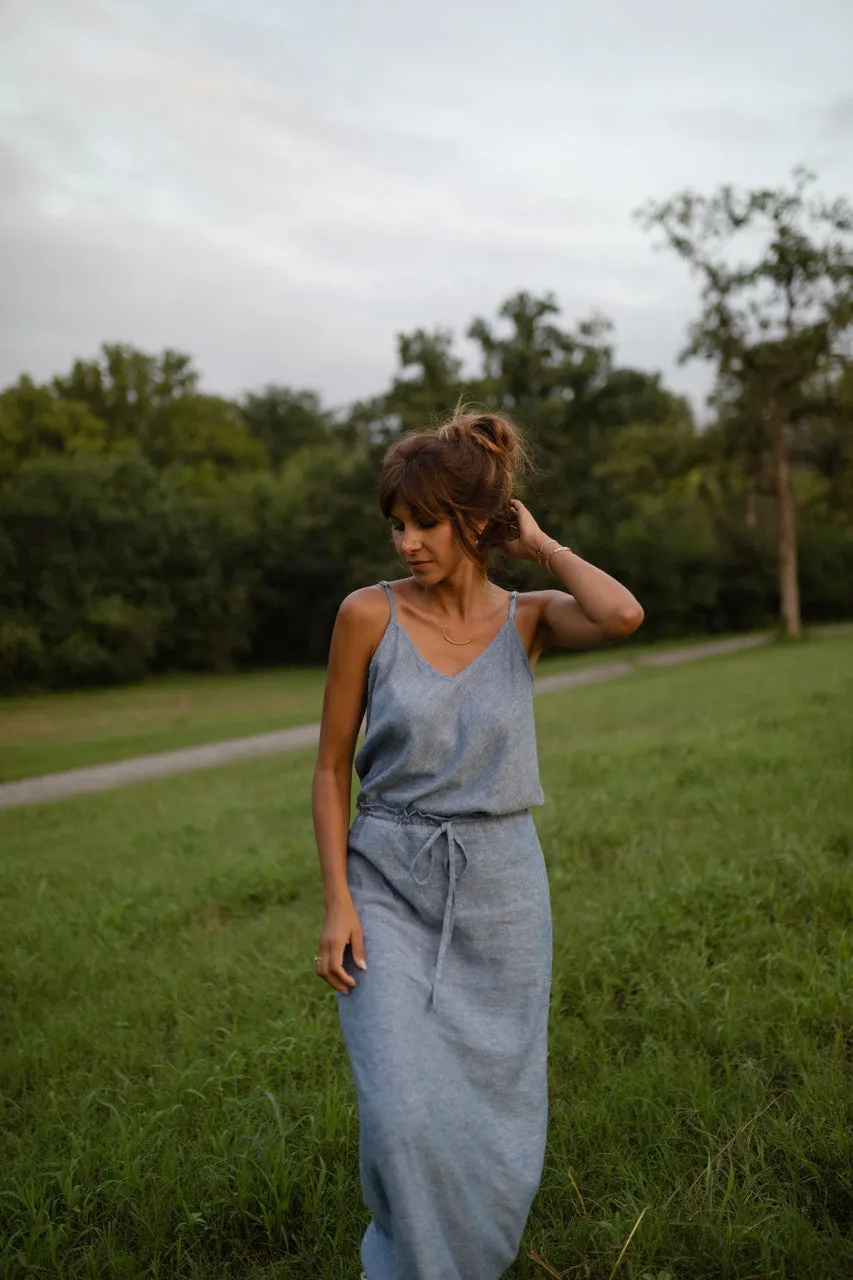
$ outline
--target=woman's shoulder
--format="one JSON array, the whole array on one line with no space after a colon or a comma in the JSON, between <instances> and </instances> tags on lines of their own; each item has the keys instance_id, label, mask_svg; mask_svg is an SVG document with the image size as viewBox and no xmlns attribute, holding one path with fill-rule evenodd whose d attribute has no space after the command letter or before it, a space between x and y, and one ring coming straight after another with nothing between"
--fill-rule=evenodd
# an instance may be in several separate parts
<instances>
[{"instance_id":1,"label":"woman's shoulder","mask_svg":"<svg viewBox=\"0 0 853 1280\"><path fill-rule=\"evenodd\" d=\"M517 613L527 613L540 615L554 592L549 589L543 590L517 591Z\"/></svg>"},{"instance_id":2,"label":"woman's shoulder","mask_svg":"<svg viewBox=\"0 0 853 1280\"><path fill-rule=\"evenodd\" d=\"M354 590L346 596L339 607L338 616L342 621L363 624L388 618L390 610L385 588L380 582Z\"/></svg>"},{"instance_id":3,"label":"woman's shoulder","mask_svg":"<svg viewBox=\"0 0 853 1280\"><path fill-rule=\"evenodd\" d=\"M347 653L354 655L361 654L366 661L375 653L391 619L391 610L385 588L378 582L372 586L362 586L344 597L339 607L337 620L333 627Z\"/></svg>"}]
</instances>

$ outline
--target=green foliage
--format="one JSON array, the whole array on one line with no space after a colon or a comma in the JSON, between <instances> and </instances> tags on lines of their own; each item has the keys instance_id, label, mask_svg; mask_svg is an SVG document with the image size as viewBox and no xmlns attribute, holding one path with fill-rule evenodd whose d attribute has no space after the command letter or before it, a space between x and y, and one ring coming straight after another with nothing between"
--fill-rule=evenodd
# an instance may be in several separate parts
<instances>
[{"instance_id":1,"label":"green foliage","mask_svg":"<svg viewBox=\"0 0 853 1280\"><path fill-rule=\"evenodd\" d=\"M205 464L223 472L264 469L267 464L267 452L262 442L254 439L246 430L237 406L220 397L194 394L182 397L165 412L157 413L152 420L144 444L144 453L160 468L176 463L192 465Z\"/></svg>"},{"instance_id":2,"label":"green foliage","mask_svg":"<svg viewBox=\"0 0 853 1280\"><path fill-rule=\"evenodd\" d=\"M806 617L842 620L851 617L851 598L850 585L853 580L853 521L846 523L839 520L828 521L808 511L800 524L800 554L804 612Z\"/></svg>"},{"instance_id":3,"label":"green foliage","mask_svg":"<svg viewBox=\"0 0 853 1280\"><path fill-rule=\"evenodd\" d=\"M73 399L56 397L48 388L36 386L28 377L22 377L19 382L0 394L0 481L12 474L26 461L55 454L69 456L80 453L101 453L107 448L108 432L105 422L93 414L85 404Z\"/></svg>"},{"instance_id":4,"label":"green foliage","mask_svg":"<svg viewBox=\"0 0 853 1280\"><path fill-rule=\"evenodd\" d=\"M9 616L0 619L0 669L7 689L37 683L44 673L46 662L43 643L38 629L25 618Z\"/></svg>"},{"instance_id":5,"label":"green foliage","mask_svg":"<svg viewBox=\"0 0 853 1280\"><path fill-rule=\"evenodd\" d=\"M68 376L54 379L53 390L62 398L85 404L93 414L107 424L112 442L128 437L145 441L158 415L185 397L196 394L199 379L189 356L168 349L157 357L120 344L103 344L100 359L92 361L76 360Z\"/></svg>"},{"instance_id":6,"label":"green foliage","mask_svg":"<svg viewBox=\"0 0 853 1280\"><path fill-rule=\"evenodd\" d=\"M87 628L95 643L99 644L110 655L113 665L112 674L117 681L139 680L147 671L150 660L156 649L157 637L163 615L155 609L139 607L115 594L108 597L96 599L87 606L84 617Z\"/></svg>"},{"instance_id":7,"label":"green foliage","mask_svg":"<svg viewBox=\"0 0 853 1280\"><path fill-rule=\"evenodd\" d=\"M616 365L608 321L595 315L565 328L554 296L520 292L503 303L494 324L477 317L468 328L480 365L466 373L450 331L417 329L398 338L399 369L387 391L336 416L312 392L270 385L235 402L201 392L191 358L170 350L155 356L115 344L44 387L24 378L0 395L0 689L118 682L169 669L224 671L239 665L323 662L338 604L348 591L397 570L375 499L377 471L384 448L400 431L435 423L462 399L507 411L526 429L536 466L523 494L547 531L624 580L644 603L648 638L768 626L777 614L774 483L759 399L721 400L718 419L699 432L687 402L665 387L659 374ZM790 421L792 486L800 514L801 589L808 622L853 615L853 367L839 359L803 388ZM544 584L538 567L509 561L499 567L506 580L524 589Z\"/></svg>"},{"instance_id":8,"label":"green foliage","mask_svg":"<svg viewBox=\"0 0 853 1280\"><path fill-rule=\"evenodd\" d=\"M124 346L104 344L99 361L76 361L68 376L55 378L50 385L37 386L26 376L0 395L0 480L12 474L25 461L55 454L70 457L86 453L140 453L160 469L176 463L203 464L221 473L266 468L269 458L263 440L252 436L240 408L224 398L198 392L198 378L189 357L169 350L155 357Z\"/></svg>"},{"instance_id":9,"label":"green foliage","mask_svg":"<svg viewBox=\"0 0 853 1280\"><path fill-rule=\"evenodd\" d=\"M119 666L108 649L96 639L89 629L75 628L60 638L51 655L51 667L61 673L61 680L72 685L94 685L110 683L118 674Z\"/></svg>"},{"instance_id":10,"label":"green foliage","mask_svg":"<svg viewBox=\"0 0 853 1280\"><path fill-rule=\"evenodd\" d=\"M332 426L330 417L322 408L319 396L311 390L295 391L289 388L270 384L260 393L249 393L243 399L240 406L241 416L251 436L262 445L273 467L277 467L298 449L327 443L331 435Z\"/></svg>"}]
</instances>

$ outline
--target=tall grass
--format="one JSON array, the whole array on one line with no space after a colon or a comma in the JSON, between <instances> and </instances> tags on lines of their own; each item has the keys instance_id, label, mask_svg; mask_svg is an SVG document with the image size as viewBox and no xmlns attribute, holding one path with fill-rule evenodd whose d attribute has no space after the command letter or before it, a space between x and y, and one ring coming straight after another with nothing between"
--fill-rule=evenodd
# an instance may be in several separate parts
<instances>
[{"instance_id":1,"label":"tall grass","mask_svg":"<svg viewBox=\"0 0 853 1280\"><path fill-rule=\"evenodd\" d=\"M853 642L840 639L759 651L539 699L540 751L548 803L537 819L551 877L556 932L551 1047L551 1123L545 1175L513 1277L661 1280L840 1280L853 1272ZM365 1221L357 1184L357 1115L332 1000L311 972L320 911L308 806L311 753L300 753L0 815L2 1118L0 1125L0 1275L63 1277L357 1277L357 1241Z\"/></svg>"}]
</instances>

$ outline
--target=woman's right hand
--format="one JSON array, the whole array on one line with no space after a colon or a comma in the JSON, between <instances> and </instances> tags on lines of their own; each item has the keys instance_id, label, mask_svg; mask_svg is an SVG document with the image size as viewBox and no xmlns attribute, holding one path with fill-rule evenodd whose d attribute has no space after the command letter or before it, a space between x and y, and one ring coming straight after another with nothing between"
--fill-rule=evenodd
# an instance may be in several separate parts
<instances>
[{"instance_id":1,"label":"woman's right hand","mask_svg":"<svg viewBox=\"0 0 853 1280\"><path fill-rule=\"evenodd\" d=\"M355 980L342 965L346 946L350 946L355 965L362 970L366 970L363 934L360 920L351 897L338 903L327 907L319 942L316 969L318 975L340 994L348 994L355 985Z\"/></svg>"}]
</instances>

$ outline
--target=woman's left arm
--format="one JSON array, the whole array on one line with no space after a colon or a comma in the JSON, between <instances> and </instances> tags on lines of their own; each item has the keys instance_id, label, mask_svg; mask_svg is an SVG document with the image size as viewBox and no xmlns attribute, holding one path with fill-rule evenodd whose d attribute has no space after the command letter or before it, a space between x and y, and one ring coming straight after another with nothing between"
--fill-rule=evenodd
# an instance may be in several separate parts
<instances>
[{"instance_id":1,"label":"woman's left arm","mask_svg":"<svg viewBox=\"0 0 853 1280\"><path fill-rule=\"evenodd\" d=\"M513 499L512 503L519 527L519 537L507 544L506 551L515 557L545 562L564 588L565 592L553 590L540 593L545 599L536 636L536 650L551 647L586 647L628 636L641 625L644 615L642 607L630 591L610 575L565 548L548 553L561 545L542 531L531 514L520 501Z\"/></svg>"}]
</instances>

